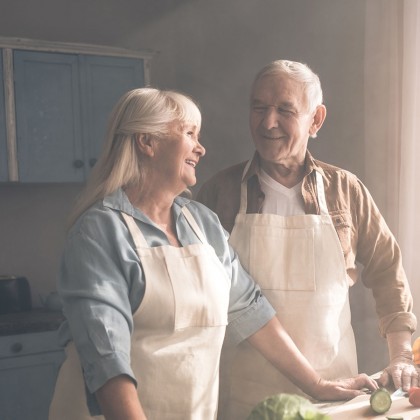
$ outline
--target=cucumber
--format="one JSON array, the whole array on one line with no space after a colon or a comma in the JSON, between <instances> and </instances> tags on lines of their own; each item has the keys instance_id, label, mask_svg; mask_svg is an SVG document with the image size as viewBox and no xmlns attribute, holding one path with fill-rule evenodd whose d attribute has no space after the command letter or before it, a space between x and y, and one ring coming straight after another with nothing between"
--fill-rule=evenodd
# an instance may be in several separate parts
<instances>
[{"instance_id":1,"label":"cucumber","mask_svg":"<svg viewBox=\"0 0 420 420\"><path fill-rule=\"evenodd\" d=\"M379 388L372 393L370 399L370 405L373 411L378 414L382 414L386 412L390 409L392 402L390 394L387 390L383 388Z\"/></svg>"},{"instance_id":2,"label":"cucumber","mask_svg":"<svg viewBox=\"0 0 420 420\"><path fill-rule=\"evenodd\" d=\"M397 416L387 416L386 419L389 420L404 420L404 418L400 416L396 415Z\"/></svg>"}]
</instances>

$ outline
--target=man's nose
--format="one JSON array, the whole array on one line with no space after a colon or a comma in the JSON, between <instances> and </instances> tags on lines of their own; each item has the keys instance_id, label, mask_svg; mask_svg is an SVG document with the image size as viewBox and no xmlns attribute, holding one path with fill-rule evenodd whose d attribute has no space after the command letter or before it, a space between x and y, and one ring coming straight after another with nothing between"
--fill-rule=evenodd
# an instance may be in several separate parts
<instances>
[{"instance_id":1,"label":"man's nose","mask_svg":"<svg viewBox=\"0 0 420 420\"><path fill-rule=\"evenodd\" d=\"M278 115L275 108L273 107L268 107L265 112L263 122L264 127L267 129L277 128L278 126Z\"/></svg>"}]
</instances>

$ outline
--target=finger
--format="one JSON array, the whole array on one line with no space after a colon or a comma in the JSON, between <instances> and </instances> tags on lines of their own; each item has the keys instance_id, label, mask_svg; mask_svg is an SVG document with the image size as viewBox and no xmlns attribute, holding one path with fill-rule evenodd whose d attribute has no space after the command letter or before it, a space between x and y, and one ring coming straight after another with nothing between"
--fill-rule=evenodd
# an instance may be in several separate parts
<instances>
[{"instance_id":1,"label":"finger","mask_svg":"<svg viewBox=\"0 0 420 420\"><path fill-rule=\"evenodd\" d=\"M404 391L408 391L411 387L412 385L413 387L412 382L415 381L416 376L417 376L415 371L413 370L411 366L404 368L401 373L401 387Z\"/></svg>"},{"instance_id":2,"label":"finger","mask_svg":"<svg viewBox=\"0 0 420 420\"><path fill-rule=\"evenodd\" d=\"M401 387L402 387L402 376L403 370L400 368L396 368L392 369L392 378L395 388L397 389ZM406 382L407 384L407 380L406 378Z\"/></svg>"},{"instance_id":3,"label":"finger","mask_svg":"<svg viewBox=\"0 0 420 420\"><path fill-rule=\"evenodd\" d=\"M336 399L339 400L349 400L354 398L360 395L366 395L365 391L359 390L343 388L340 388Z\"/></svg>"},{"instance_id":4,"label":"finger","mask_svg":"<svg viewBox=\"0 0 420 420\"><path fill-rule=\"evenodd\" d=\"M356 377L355 378L355 386L360 389L363 388L367 388L372 391L376 390L378 387L378 385L376 381L367 375L365 374L361 374Z\"/></svg>"},{"instance_id":5,"label":"finger","mask_svg":"<svg viewBox=\"0 0 420 420\"><path fill-rule=\"evenodd\" d=\"M411 387L419 387L420 383L419 373L417 371L411 378Z\"/></svg>"},{"instance_id":6,"label":"finger","mask_svg":"<svg viewBox=\"0 0 420 420\"><path fill-rule=\"evenodd\" d=\"M377 381L377 382L380 386L384 387L388 385L390 381L390 376L386 370L384 370L381 375Z\"/></svg>"}]
</instances>

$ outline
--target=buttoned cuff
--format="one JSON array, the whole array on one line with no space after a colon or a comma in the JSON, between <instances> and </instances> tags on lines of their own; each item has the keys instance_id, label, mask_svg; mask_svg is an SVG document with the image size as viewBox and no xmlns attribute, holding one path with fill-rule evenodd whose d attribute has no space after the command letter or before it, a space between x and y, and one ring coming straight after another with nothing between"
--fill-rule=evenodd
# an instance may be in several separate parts
<instances>
[{"instance_id":1,"label":"buttoned cuff","mask_svg":"<svg viewBox=\"0 0 420 420\"><path fill-rule=\"evenodd\" d=\"M275 310L264 296L260 295L257 301L250 305L246 311L241 316L230 322L227 328L227 335L229 342L229 344L236 345L250 336L262 328L269 321L275 316Z\"/></svg>"}]
</instances>

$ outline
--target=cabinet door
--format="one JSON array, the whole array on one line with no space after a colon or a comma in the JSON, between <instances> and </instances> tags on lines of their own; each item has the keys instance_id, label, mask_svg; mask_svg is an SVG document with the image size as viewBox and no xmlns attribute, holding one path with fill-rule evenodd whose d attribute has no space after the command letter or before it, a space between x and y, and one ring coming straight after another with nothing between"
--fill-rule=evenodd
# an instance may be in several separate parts
<instances>
[{"instance_id":1,"label":"cabinet door","mask_svg":"<svg viewBox=\"0 0 420 420\"><path fill-rule=\"evenodd\" d=\"M81 82L81 92L85 94L83 102L85 108L83 114L84 118L83 125L85 128L86 162L90 169L96 161L102 149L102 146L105 139L108 118L114 106L119 98L126 92L135 88L142 87L144 83L143 60L117 57L89 56L80 56Z\"/></svg>"},{"instance_id":2,"label":"cabinet door","mask_svg":"<svg viewBox=\"0 0 420 420\"><path fill-rule=\"evenodd\" d=\"M82 134L80 120L79 70L77 55L24 51L14 51L14 65L18 160L19 170L19 180L23 182L44 182L83 181L85 177L83 165L83 159Z\"/></svg>"},{"instance_id":3,"label":"cabinet door","mask_svg":"<svg viewBox=\"0 0 420 420\"><path fill-rule=\"evenodd\" d=\"M0 337L0 419L5 420L47 420L49 408L54 390L59 368L64 359L64 352L58 345L57 331L49 332Z\"/></svg>"},{"instance_id":4,"label":"cabinet door","mask_svg":"<svg viewBox=\"0 0 420 420\"><path fill-rule=\"evenodd\" d=\"M3 70L2 55L2 51L0 48L0 181L8 181L8 160L6 140L6 133L5 110L4 90L3 81Z\"/></svg>"}]
</instances>

